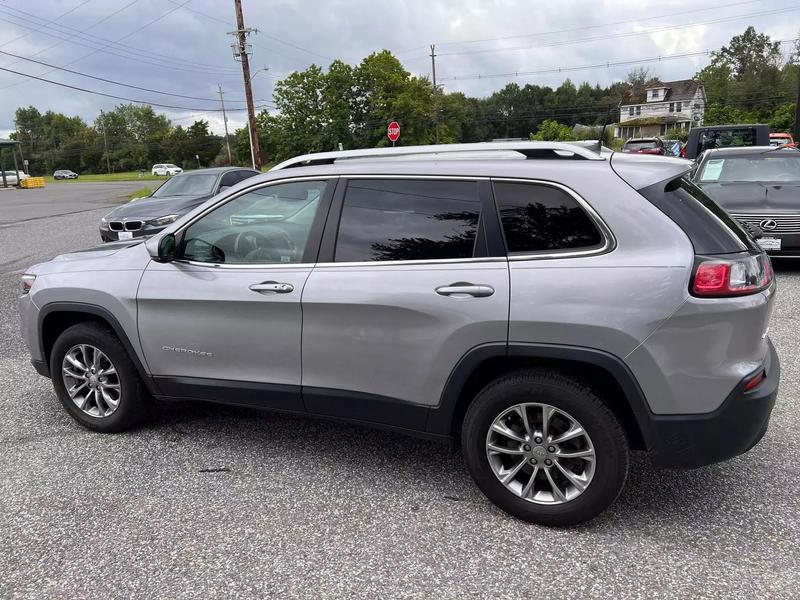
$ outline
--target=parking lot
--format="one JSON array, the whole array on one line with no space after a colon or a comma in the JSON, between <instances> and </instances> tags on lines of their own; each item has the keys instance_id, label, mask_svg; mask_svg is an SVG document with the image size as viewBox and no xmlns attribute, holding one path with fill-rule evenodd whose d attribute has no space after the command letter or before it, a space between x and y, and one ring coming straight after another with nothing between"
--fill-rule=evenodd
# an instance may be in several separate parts
<instances>
[{"instance_id":1,"label":"parking lot","mask_svg":"<svg viewBox=\"0 0 800 600\"><path fill-rule=\"evenodd\" d=\"M764 440L746 455L722 464L691 471L654 471L643 456L636 457L624 492L611 509L586 526L564 530L542 528L513 519L496 509L472 483L460 455L438 445L394 434L327 422L224 407L185 404L161 406L147 425L127 434L105 435L85 431L62 410L48 380L36 375L20 337L16 303L19 276L29 264L98 243L98 219L140 185L132 184L56 184L42 190L0 192L0 383L4 418L0 420L0 597L5 597L409 597L533 597L576 598L734 597L793 598L800 587L800 399L800 366L796 358L800 344L800 264L775 264L780 288L770 333L782 360L783 378L771 426Z\"/></svg>"}]
</instances>

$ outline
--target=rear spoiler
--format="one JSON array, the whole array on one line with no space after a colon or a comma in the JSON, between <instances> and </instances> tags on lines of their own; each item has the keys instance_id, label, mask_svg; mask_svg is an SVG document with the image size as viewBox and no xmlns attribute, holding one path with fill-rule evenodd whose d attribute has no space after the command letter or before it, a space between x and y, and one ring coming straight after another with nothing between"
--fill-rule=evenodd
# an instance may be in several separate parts
<instances>
[{"instance_id":1,"label":"rear spoiler","mask_svg":"<svg viewBox=\"0 0 800 600\"><path fill-rule=\"evenodd\" d=\"M659 182L679 177L689 172L692 167L692 161L676 158L653 155L615 152L611 158L611 166L618 176L635 189L639 190Z\"/></svg>"}]
</instances>

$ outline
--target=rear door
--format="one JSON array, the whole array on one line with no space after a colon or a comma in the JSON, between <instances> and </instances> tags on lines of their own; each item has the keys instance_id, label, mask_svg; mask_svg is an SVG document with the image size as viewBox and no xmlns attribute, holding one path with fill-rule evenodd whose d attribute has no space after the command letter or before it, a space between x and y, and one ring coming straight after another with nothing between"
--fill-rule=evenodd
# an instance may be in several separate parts
<instances>
[{"instance_id":1,"label":"rear door","mask_svg":"<svg viewBox=\"0 0 800 600\"><path fill-rule=\"evenodd\" d=\"M308 279L303 296L303 398L309 412L389 424L398 427L424 429L429 407L437 405L449 375L462 356L477 346L490 343L506 344L509 303L508 262L502 250L498 252L499 226L488 180L436 178L356 177L340 182L323 239L320 260Z\"/></svg>"},{"instance_id":2,"label":"rear door","mask_svg":"<svg viewBox=\"0 0 800 600\"><path fill-rule=\"evenodd\" d=\"M179 260L162 264L153 261L143 274L138 293L139 334L147 362L164 395L222 400L290 410L303 410L300 395L301 373L301 295L319 248L319 241L335 181L322 178L272 182L237 194L195 219L178 236Z\"/></svg>"}]
</instances>

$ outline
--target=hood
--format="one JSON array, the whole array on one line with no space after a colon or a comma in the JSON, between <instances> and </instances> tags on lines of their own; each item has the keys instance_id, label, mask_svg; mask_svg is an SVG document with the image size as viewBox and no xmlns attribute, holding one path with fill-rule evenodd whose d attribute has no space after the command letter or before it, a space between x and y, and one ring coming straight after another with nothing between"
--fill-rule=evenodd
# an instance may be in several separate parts
<instances>
[{"instance_id":1,"label":"hood","mask_svg":"<svg viewBox=\"0 0 800 600\"><path fill-rule=\"evenodd\" d=\"M89 260L111 256L124 249L141 244L144 241L140 240L130 240L118 242L111 242L100 245L94 247L81 250L56 256L51 261L55 261Z\"/></svg>"},{"instance_id":2,"label":"hood","mask_svg":"<svg viewBox=\"0 0 800 600\"><path fill-rule=\"evenodd\" d=\"M800 212L800 181L777 183L749 182L720 182L699 184L703 191L727 210L731 212L752 212L756 213L773 212L787 212L796 213Z\"/></svg>"},{"instance_id":3,"label":"hood","mask_svg":"<svg viewBox=\"0 0 800 600\"><path fill-rule=\"evenodd\" d=\"M105 216L106 219L136 218L145 220L172 214L183 215L204 202L212 196L205 195L203 196L170 196L162 198L145 198L132 201L118 207Z\"/></svg>"},{"instance_id":4,"label":"hood","mask_svg":"<svg viewBox=\"0 0 800 600\"><path fill-rule=\"evenodd\" d=\"M26 271L38 275L45 275L55 273L90 271L94 272L128 270L142 271L150 260L150 256L142 240L136 240L120 242L113 242L90 248L56 256L49 261L32 266Z\"/></svg>"}]
</instances>

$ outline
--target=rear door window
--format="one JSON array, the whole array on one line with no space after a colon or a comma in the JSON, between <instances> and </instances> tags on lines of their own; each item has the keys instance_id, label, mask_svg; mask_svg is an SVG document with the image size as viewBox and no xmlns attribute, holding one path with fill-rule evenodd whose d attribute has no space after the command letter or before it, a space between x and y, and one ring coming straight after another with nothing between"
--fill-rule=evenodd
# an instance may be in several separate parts
<instances>
[{"instance_id":1,"label":"rear door window","mask_svg":"<svg viewBox=\"0 0 800 600\"><path fill-rule=\"evenodd\" d=\"M508 252L521 254L552 251L587 250L602 247L606 241L593 221L575 198L560 188L544 184L495 181L493 185Z\"/></svg>"},{"instance_id":2,"label":"rear door window","mask_svg":"<svg viewBox=\"0 0 800 600\"><path fill-rule=\"evenodd\" d=\"M353 179L348 182L341 214L335 252L335 262L342 262L461 259L472 257L477 236L481 206L476 182L448 180L374 179Z\"/></svg>"}]
</instances>

